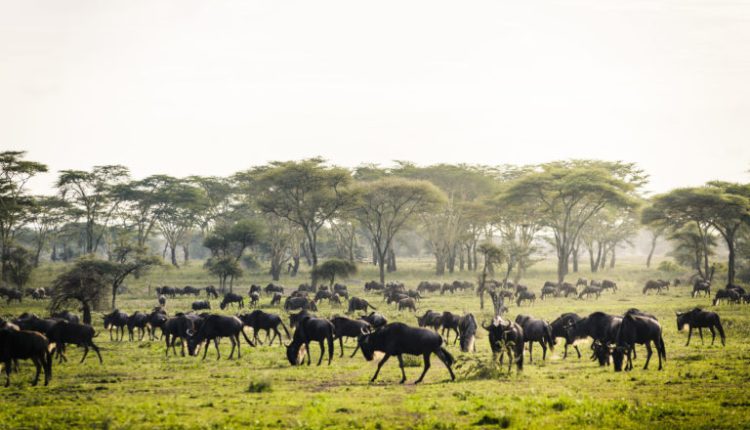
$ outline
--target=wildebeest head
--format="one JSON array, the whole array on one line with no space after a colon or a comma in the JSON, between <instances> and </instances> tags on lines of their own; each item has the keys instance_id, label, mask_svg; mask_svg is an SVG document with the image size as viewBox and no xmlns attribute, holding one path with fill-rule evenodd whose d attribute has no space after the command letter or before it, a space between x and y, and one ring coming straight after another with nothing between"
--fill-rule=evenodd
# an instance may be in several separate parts
<instances>
[{"instance_id":1,"label":"wildebeest head","mask_svg":"<svg viewBox=\"0 0 750 430\"><path fill-rule=\"evenodd\" d=\"M358 337L358 345L362 351L363 355L367 361L373 361L375 349L371 342L371 333L366 333L364 330L362 335Z\"/></svg>"},{"instance_id":2,"label":"wildebeest head","mask_svg":"<svg viewBox=\"0 0 750 430\"><path fill-rule=\"evenodd\" d=\"M616 371L621 371L625 355L627 352L624 346L616 346L610 349L615 372Z\"/></svg>"},{"instance_id":3,"label":"wildebeest head","mask_svg":"<svg viewBox=\"0 0 750 430\"><path fill-rule=\"evenodd\" d=\"M306 348L304 343L298 343L292 342L286 346L286 354L290 364L294 366L299 365L302 361L306 353Z\"/></svg>"},{"instance_id":4,"label":"wildebeest head","mask_svg":"<svg viewBox=\"0 0 750 430\"><path fill-rule=\"evenodd\" d=\"M593 342L591 346L592 352L592 360L597 360L600 366L604 366L608 365L610 356L612 352L609 346L597 340Z\"/></svg>"},{"instance_id":5,"label":"wildebeest head","mask_svg":"<svg viewBox=\"0 0 750 430\"><path fill-rule=\"evenodd\" d=\"M677 329L678 331L682 331L684 326L688 324L688 314L683 312L676 312Z\"/></svg>"},{"instance_id":6,"label":"wildebeest head","mask_svg":"<svg viewBox=\"0 0 750 430\"><path fill-rule=\"evenodd\" d=\"M201 344L204 339L198 333L191 329L185 331L188 336L187 343L189 355L194 356L198 354L199 350L198 346Z\"/></svg>"}]
</instances>

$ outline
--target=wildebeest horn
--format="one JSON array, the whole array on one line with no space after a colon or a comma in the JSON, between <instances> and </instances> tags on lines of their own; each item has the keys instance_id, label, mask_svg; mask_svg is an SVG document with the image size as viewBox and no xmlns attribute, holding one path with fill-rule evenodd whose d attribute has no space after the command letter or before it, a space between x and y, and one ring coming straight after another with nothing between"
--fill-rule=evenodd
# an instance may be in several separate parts
<instances>
[{"instance_id":1,"label":"wildebeest horn","mask_svg":"<svg viewBox=\"0 0 750 430\"><path fill-rule=\"evenodd\" d=\"M195 333L194 330L190 329L187 329L186 332L186 334L192 337Z\"/></svg>"},{"instance_id":2,"label":"wildebeest horn","mask_svg":"<svg viewBox=\"0 0 750 430\"><path fill-rule=\"evenodd\" d=\"M511 327L511 323L510 321L506 321L506 324L502 324L502 327L506 329L510 328Z\"/></svg>"},{"instance_id":3,"label":"wildebeest horn","mask_svg":"<svg viewBox=\"0 0 750 430\"><path fill-rule=\"evenodd\" d=\"M361 331L361 335L365 336L371 333L368 331L367 331L363 326L360 331Z\"/></svg>"},{"instance_id":4,"label":"wildebeest horn","mask_svg":"<svg viewBox=\"0 0 750 430\"><path fill-rule=\"evenodd\" d=\"M483 320L481 324L482 328L483 328L488 331L490 331L491 325L486 325L485 321Z\"/></svg>"}]
</instances>

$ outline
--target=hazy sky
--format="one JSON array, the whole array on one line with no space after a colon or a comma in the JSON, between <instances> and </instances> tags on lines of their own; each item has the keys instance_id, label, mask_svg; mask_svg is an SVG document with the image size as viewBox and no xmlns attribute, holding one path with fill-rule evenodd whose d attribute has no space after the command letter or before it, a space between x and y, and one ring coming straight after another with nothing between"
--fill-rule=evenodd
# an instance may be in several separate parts
<instances>
[{"instance_id":1,"label":"hazy sky","mask_svg":"<svg viewBox=\"0 0 750 430\"><path fill-rule=\"evenodd\" d=\"M750 165L750 1L701 0L481 1L460 2L420 1L155 1L0 0L0 149L27 149L29 158L48 163L53 171L118 163L128 165L137 177L155 173L225 175L271 160L322 156L345 166L402 159L424 163L526 164L566 158L620 159L637 162L653 176L650 188L656 191L718 179L748 181ZM33 184L38 191L45 191L56 175L52 173Z\"/></svg>"}]
</instances>

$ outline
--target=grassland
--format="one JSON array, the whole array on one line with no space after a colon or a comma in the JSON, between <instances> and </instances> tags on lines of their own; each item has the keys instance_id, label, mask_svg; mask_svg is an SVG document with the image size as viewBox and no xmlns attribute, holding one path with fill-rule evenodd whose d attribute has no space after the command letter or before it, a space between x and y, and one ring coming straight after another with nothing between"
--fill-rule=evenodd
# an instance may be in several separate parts
<instances>
[{"instance_id":1,"label":"grassland","mask_svg":"<svg viewBox=\"0 0 750 430\"><path fill-rule=\"evenodd\" d=\"M376 366L360 357L348 358L355 345L350 340L344 358L335 357L332 366L290 367L280 346L243 347L242 359L227 361L230 343L222 342L223 358L217 362L213 348L205 361L195 357L164 357L164 342L111 342L97 314L95 325L101 333L97 339L106 362L101 366L91 355L84 364L76 364L82 352L72 347L68 364L54 365L54 377L49 387L30 387L33 366L26 362L0 398L0 428L456 428L750 428L750 306L718 305L728 337L727 347L702 345L697 336L689 347L684 346L687 334L676 330L674 311L709 305L708 298L691 298L688 287L678 287L660 296L642 296L641 289L645 280L665 275L643 267L641 262L622 262L617 269L598 275L616 281L621 291L593 300L553 299L520 308L511 306L510 316L525 313L551 320L566 310L586 314L598 309L617 314L632 306L656 314L662 323L668 356L665 371L642 370L643 353L632 372L615 373L609 368L601 368L588 359L588 345L583 345L584 358L569 357L562 361L562 347L543 363L536 360L519 375L493 374L490 379L476 378L470 367L485 367L491 359L485 331L480 329L476 354L462 354L455 345L448 348L460 362L456 382L451 383L444 367L435 359L423 385L412 385L421 370L421 359L408 360L408 383L400 386L397 362L391 359L374 385L368 382ZM156 299L148 293L150 285L205 285L213 282L195 262L185 269L162 269L129 284L131 293L119 298L119 307L126 312L151 309ZM430 295L419 304L419 314L428 309L474 312L478 320L491 318L489 311L481 314L477 296L468 293L452 296ZM356 279L346 280L352 294L366 297L390 319L415 324L414 314L396 312L374 295L363 293L363 282L376 277L374 268L364 265ZM429 261L404 261L394 279L403 280L411 289L422 279L436 280ZM554 278L552 265L538 264L523 282L538 291L544 280ZM15 315L25 310L45 314L44 303L24 301L23 305L2 305L0 315ZM46 286L60 267L49 265L35 273L33 286ZM251 282L268 283L269 277L259 273L245 277L236 289L245 295ZM188 309L191 298L168 301L169 312ZM443 280L475 279L475 274L464 272L446 276ZM318 314L327 315L343 312L323 304ZM283 285L296 286L303 279L282 279ZM317 346L311 347L314 359L320 354ZM271 300L263 297L263 308Z\"/></svg>"}]
</instances>

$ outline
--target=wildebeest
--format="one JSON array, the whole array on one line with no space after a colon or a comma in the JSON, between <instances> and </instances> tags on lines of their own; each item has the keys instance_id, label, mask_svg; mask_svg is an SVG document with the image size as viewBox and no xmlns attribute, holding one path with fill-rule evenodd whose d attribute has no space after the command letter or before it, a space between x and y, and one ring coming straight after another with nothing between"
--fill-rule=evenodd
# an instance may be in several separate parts
<instances>
[{"instance_id":1,"label":"wildebeest","mask_svg":"<svg viewBox=\"0 0 750 430\"><path fill-rule=\"evenodd\" d=\"M162 295L159 295L157 299L159 306L164 307L166 306L166 296Z\"/></svg>"},{"instance_id":2,"label":"wildebeest","mask_svg":"<svg viewBox=\"0 0 750 430\"><path fill-rule=\"evenodd\" d=\"M328 300L332 297L332 293L329 291L322 290L317 292L316 293L313 300L318 303L323 300Z\"/></svg>"},{"instance_id":3,"label":"wildebeest","mask_svg":"<svg viewBox=\"0 0 750 430\"><path fill-rule=\"evenodd\" d=\"M398 305L398 310L400 311L405 309L410 310L413 312L416 312L416 304L414 299L409 297L399 300Z\"/></svg>"},{"instance_id":4,"label":"wildebeest","mask_svg":"<svg viewBox=\"0 0 750 430\"><path fill-rule=\"evenodd\" d=\"M584 287L588 286L588 282L587 279L582 278L578 278L578 279L575 286L584 286Z\"/></svg>"},{"instance_id":5,"label":"wildebeest","mask_svg":"<svg viewBox=\"0 0 750 430\"><path fill-rule=\"evenodd\" d=\"M342 358L344 354L343 343L343 337L354 338L358 338L363 332L371 329L370 324L362 320L355 320L340 316L335 316L329 320L334 324L334 340L338 338L340 342L341 353L340 355ZM354 357L359 349L359 344L357 346L350 357Z\"/></svg>"},{"instance_id":6,"label":"wildebeest","mask_svg":"<svg viewBox=\"0 0 750 430\"><path fill-rule=\"evenodd\" d=\"M13 368L12 364L18 360L23 359L31 359L36 368L36 373L32 385L37 385L41 371L43 370L45 378L44 385L47 386L52 375L52 358L49 349L49 342L47 338L40 333L34 331L20 330L0 329L0 361L5 365L6 380L5 387L10 386L10 374Z\"/></svg>"},{"instance_id":7,"label":"wildebeest","mask_svg":"<svg viewBox=\"0 0 750 430\"><path fill-rule=\"evenodd\" d=\"M193 333L197 321L201 318L196 315L179 313L165 322L162 328L165 337L166 349L165 353L167 357L170 345L175 356L176 352L174 345L177 339L180 339L181 345L181 355L184 356L184 344L190 336L187 331L189 330Z\"/></svg>"},{"instance_id":8,"label":"wildebeest","mask_svg":"<svg viewBox=\"0 0 750 430\"><path fill-rule=\"evenodd\" d=\"M228 306L233 303L237 303L240 309L244 308L244 300L241 295L234 293L230 292L225 294L221 303L220 304L220 308L223 310Z\"/></svg>"},{"instance_id":9,"label":"wildebeest","mask_svg":"<svg viewBox=\"0 0 750 430\"><path fill-rule=\"evenodd\" d=\"M476 335L477 325L474 315L470 313L467 313L460 317L458 327L460 343L459 344L462 352L476 352L475 339Z\"/></svg>"},{"instance_id":10,"label":"wildebeest","mask_svg":"<svg viewBox=\"0 0 750 430\"><path fill-rule=\"evenodd\" d=\"M220 359L219 340L223 337L229 337L232 347L229 358L231 361L236 347L238 358L241 358L241 343L239 335L241 334L249 345L253 347L255 346L242 329L244 324L238 317L213 314L206 317L198 330L189 329L185 332L188 336L188 350L191 355L197 355L196 347L206 341L203 357L204 360L207 355L208 345L213 339L217 355L217 360Z\"/></svg>"},{"instance_id":11,"label":"wildebeest","mask_svg":"<svg viewBox=\"0 0 750 430\"><path fill-rule=\"evenodd\" d=\"M610 351L608 345L615 342L617 333L623 317L611 315L598 311L592 313L588 316L584 317L577 321L569 328L571 337L580 338L591 337L594 341L592 345L592 349L596 358L601 366L608 364L610 355Z\"/></svg>"},{"instance_id":12,"label":"wildebeest","mask_svg":"<svg viewBox=\"0 0 750 430\"><path fill-rule=\"evenodd\" d=\"M542 287L541 294L540 296L541 300L544 300L546 296L553 296L553 297L557 296L558 292L558 288L556 286L546 285Z\"/></svg>"},{"instance_id":13,"label":"wildebeest","mask_svg":"<svg viewBox=\"0 0 750 430\"><path fill-rule=\"evenodd\" d=\"M718 314L714 312L705 311L697 307L687 312L681 313L677 313L677 325L678 331L681 331L686 324L689 328L689 331L686 346L689 346L690 341L692 334L692 329L697 328L699 332L702 344L703 342L702 328L709 328L712 335L712 345L714 344L715 338L714 326L719 332L722 345L725 345L725 334Z\"/></svg>"},{"instance_id":14,"label":"wildebeest","mask_svg":"<svg viewBox=\"0 0 750 430\"><path fill-rule=\"evenodd\" d=\"M182 290L182 293L186 295L192 295L197 296L199 295L201 290L198 288L193 287L188 285L189 286L185 286Z\"/></svg>"},{"instance_id":15,"label":"wildebeest","mask_svg":"<svg viewBox=\"0 0 750 430\"><path fill-rule=\"evenodd\" d=\"M449 342L450 334L451 331L455 332L456 336L454 340L454 344L456 343L459 337L459 332L458 328L460 319L460 316L452 313L448 311L444 311L440 317L441 335L445 336L446 342Z\"/></svg>"},{"instance_id":16,"label":"wildebeest","mask_svg":"<svg viewBox=\"0 0 750 430\"><path fill-rule=\"evenodd\" d=\"M371 325L375 329L385 326L388 322L386 318L381 314L377 312L372 312L367 315L360 315L359 319L365 321Z\"/></svg>"},{"instance_id":17,"label":"wildebeest","mask_svg":"<svg viewBox=\"0 0 750 430\"><path fill-rule=\"evenodd\" d=\"M78 323L80 322L80 318L76 315L67 310L62 310L64 311L55 312L50 315L51 318L53 318L65 320L72 323Z\"/></svg>"},{"instance_id":18,"label":"wildebeest","mask_svg":"<svg viewBox=\"0 0 750 430\"><path fill-rule=\"evenodd\" d=\"M742 287L738 285L729 284L728 283L724 289L734 291L741 297L747 294L746 290Z\"/></svg>"},{"instance_id":19,"label":"wildebeest","mask_svg":"<svg viewBox=\"0 0 750 430\"><path fill-rule=\"evenodd\" d=\"M22 302L23 295L21 291L16 290L12 289L6 289L5 294L5 295L7 299L7 303L10 305L11 301L15 300L20 303Z\"/></svg>"},{"instance_id":20,"label":"wildebeest","mask_svg":"<svg viewBox=\"0 0 750 430\"><path fill-rule=\"evenodd\" d=\"M155 290L158 297L158 295L162 295L173 298L176 296L176 289L172 287L168 286L163 286L161 287L157 287Z\"/></svg>"},{"instance_id":21,"label":"wildebeest","mask_svg":"<svg viewBox=\"0 0 750 430\"><path fill-rule=\"evenodd\" d=\"M285 300L284 308L286 311L290 311L300 309L306 310L317 311L317 307L314 301L311 300L306 297L287 297L286 302Z\"/></svg>"},{"instance_id":22,"label":"wildebeest","mask_svg":"<svg viewBox=\"0 0 750 430\"><path fill-rule=\"evenodd\" d=\"M528 342L530 363L533 362L533 357L532 350L533 342L538 342L541 346L543 350L543 362L546 358L546 352L548 347L551 351L553 351L555 343L550 325L546 321L526 315L517 315L515 322L523 328L524 338L525 342Z\"/></svg>"},{"instance_id":23,"label":"wildebeest","mask_svg":"<svg viewBox=\"0 0 750 430\"><path fill-rule=\"evenodd\" d=\"M429 327L436 331L439 329L441 321L441 314L432 310L428 310L421 316L416 316L419 327Z\"/></svg>"},{"instance_id":24,"label":"wildebeest","mask_svg":"<svg viewBox=\"0 0 750 430\"><path fill-rule=\"evenodd\" d=\"M124 336L125 328L127 324L128 319L128 315L125 313L118 310L120 309L115 309L110 313L103 316L104 322L104 328L109 330L110 334L110 340L115 340L122 341ZM115 329L115 339L113 339L112 332L113 329ZM119 339L118 337L119 332Z\"/></svg>"},{"instance_id":25,"label":"wildebeest","mask_svg":"<svg viewBox=\"0 0 750 430\"><path fill-rule=\"evenodd\" d=\"M616 292L618 288L616 283L612 281L608 280L603 280L601 283L601 287L602 291L610 289L614 292Z\"/></svg>"},{"instance_id":26,"label":"wildebeest","mask_svg":"<svg viewBox=\"0 0 750 430\"><path fill-rule=\"evenodd\" d=\"M632 370L632 365L631 354L635 344L644 344L647 351L646 361L643 368L647 369L652 354L651 343L654 343L659 361L659 365L658 370L662 370L663 366L662 361L666 361L666 352L660 324L653 318L627 311L623 317L614 342L615 347L612 353L615 372L622 370L623 359L627 356L627 363L624 370Z\"/></svg>"},{"instance_id":27,"label":"wildebeest","mask_svg":"<svg viewBox=\"0 0 750 430\"><path fill-rule=\"evenodd\" d=\"M593 286L589 286L584 288L581 292L577 298L582 299L584 295L585 295L587 299L591 297L591 295L593 295L597 298L599 298L603 289L600 287Z\"/></svg>"},{"instance_id":28,"label":"wildebeest","mask_svg":"<svg viewBox=\"0 0 750 430\"><path fill-rule=\"evenodd\" d=\"M573 345L578 355L579 360L582 357L579 349L574 343L578 338L573 335L570 329L577 322L581 320L581 318L578 314L572 313L563 313L562 315L550 323L553 338L564 338L565 342L563 359L567 358L568 345Z\"/></svg>"},{"instance_id":29,"label":"wildebeest","mask_svg":"<svg viewBox=\"0 0 750 430\"><path fill-rule=\"evenodd\" d=\"M161 331L163 337L164 333L164 325L168 318L165 310L160 307L156 307L148 316L148 325L152 328L149 332L150 339L152 340L156 339L156 330L157 326Z\"/></svg>"},{"instance_id":30,"label":"wildebeest","mask_svg":"<svg viewBox=\"0 0 750 430\"><path fill-rule=\"evenodd\" d=\"M266 341L270 340L269 345L272 345L274 340L278 337L279 341L279 344L283 344L281 334L278 329L279 324L281 326L288 337L291 337L289 331L279 315L264 312L260 310L255 310L248 314L244 314L239 316L244 325L252 328L254 332L254 340L261 345L262 343L258 337L258 332L263 329L266 333ZM271 330L273 333L273 337L270 337Z\"/></svg>"},{"instance_id":31,"label":"wildebeest","mask_svg":"<svg viewBox=\"0 0 750 430\"><path fill-rule=\"evenodd\" d=\"M702 292L706 296L710 297L711 294L710 289L711 284L709 282L697 279L693 285L693 289L691 293L691 297L695 297L698 294Z\"/></svg>"},{"instance_id":32,"label":"wildebeest","mask_svg":"<svg viewBox=\"0 0 750 430\"><path fill-rule=\"evenodd\" d=\"M349 302L347 313L350 314L358 310L366 312L368 307L374 310L378 310L366 300L361 298L356 297L352 297Z\"/></svg>"},{"instance_id":33,"label":"wildebeest","mask_svg":"<svg viewBox=\"0 0 750 430\"><path fill-rule=\"evenodd\" d=\"M523 368L525 339L523 329L519 324L509 321L505 322L499 317L490 325L483 324L482 327L489 332L489 341L491 349L493 353L493 361L499 360L502 366L505 353L509 355L508 370L510 373L512 364L515 362L519 373Z\"/></svg>"},{"instance_id":34,"label":"wildebeest","mask_svg":"<svg viewBox=\"0 0 750 430\"><path fill-rule=\"evenodd\" d=\"M196 301L192 302L191 306L192 310L196 311L201 310L210 310L211 308L210 302L207 300L199 300L201 301Z\"/></svg>"},{"instance_id":35,"label":"wildebeest","mask_svg":"<svg viewBox=\"0 0 750 430\"><path fill-rule=\"evenodd\" d=\"M254 292L259 294L262 293L262 289L260 285L252 284L248 292L249 297Z\"/></svg>"},{"instance_id":36,"label":"wildebeest","mask_svg":"<svg viewBox=\"0 0 750 430\"><path fill-rule=\"evenodd\" d=\"M398 359L402 375L400 383L404 383L406 379L402 354L423 355L424 367L422 373L415 383L420 383L431 366L429 357L434 353L443 362L450 374L452 380L456 379L451 367L454 362L454 358L443 346L443 340L441 336L427 329L410 327L405 324L396 322L370 333L362 334L358 339L358 343L367 362L373 360L375 351L383 352L384 356L378 364L377 370L370 381L374 382L382 366L394 354Z\"/></svg>"},{"instance_id":37,"label":"wildebeest","mask_svg":"<svg viewBox=\"0 0 750 430\"><path fill-rule=\"evenodd\" d=\"M281 304L281 300L283 296L283 294L281 293L274 293L271 301L270 304L272 306L280 305Z\"/></svg>"},{"instance_id":38,"label":"wildebeest","mask_svg":"<svg viewBox=\"0 0 750 430\"><path fill-rule=\"evenodd\" d=\"M100 364L103 363L102 357L98 346L93 342L93 338L97 336L93 327L86 325L62 320L57 323L48 331L47 335L50 341L55 343L55 351L59 357L60 361L65 361L67 360L64 354L66 344L73 344L84 348L84 353L79 363L83 363L89 351L89 347L92 348L99 358Z\"/></svg>"},{"instance_id":39,"label":"wildebeest","mask_svg":"<svg viewBox=\"0 0 750 430\"><path fill-rule=\"evenodd\" d=\"M333 307L333 306L340 307L342 303L341 301L341 297L339 293L335 293L330 297L329 301L329 305Z\"/></svg>"},{"instance_id":40,"label":"wildebeest","mask_svg":"<svg viewBox=\"0 0 750 430\"><path fill-rule=\"evenodd\" d=\"M657 294L660 294L662 289L664 288L666 284L665 281L659 280L648 280L644 286L642 291L644 295L648 293L648 292L652 290L656 290Z\"/></svg>"},{"instance_id":41,"label":"wildebeest","mask_svg":"<svg viewBox=\"0 0 750 430\"><path fill-rule=\"evenodd\" d=\"M268 295L276 293L284 294L284 287L280 285L276 285L272 283L269 283L264 289L264 293Z\"/></svg>"},{"instance_id":42,"label":"wildebeest","mask_svg":"<svg viewBox=\"0 0 750 430\"><path fill-rule=\"evenodd\" d=\"M742 297L734 290L724 289L720 289L716 291L712 304L715 307L720 301L725 300L730 303L734 303L739 304Z\"/></svg>"},{"instance_id":43,"label":"wildebeest","mask_svg":"<svg viewBox=\"0 0 750 430\"><path fill-rule=\"evenodd\" d=\"M521 307L521 301L526 301L530 303L528 304L533 304L535 301L536 297L534 293L526 290L523 290L518 293L516 301L517 306Z\"/></svg>"},{"instance_id":44,"label":"wildebeest","mask_svg":"<svg viewBox=\"0 0 750 430\"><path fill-rule=\"evenodd\" d=\"M577 287L569 283L564 283L559 287L558 291L558 295L561 295L567 298L571 295L575 297L578 293Z\"/></svg>"},{"instance_id":45,"label":"wildebeest","mask_svg":"<svg viewBox=\"0 0 750 430\"><path fill-rule=\"evenodd\" d=\"M330 365L332 360L333 355L334 326L331 321L324 319L306 316L298 322L292 341L287 346L286 354L290 364L295 365L300 364L300 354L303 353L307 355L307 363L309 366L311 362L309 346L310 342L316 341L319 343L321 350L320 358L317 364L319 366L322 362L325 351L325 346L324 342L328 342L328 365ZM304 345L304 350L301 349Z\"/></svg>"},{"instance_id":46,"label":"wildebeest","mask_svg":"<svg viewBox=\"0 0 750 430\"><path fill-rule=\"evenodd\" d=\"M424 292L435 292L440 290L441 288L441 284L436 282L422 281L418 284L417 289L417 291L421 293Z\"/></svg>"},{"instance_id":47,"label":"wildebeest","mask_svg":"<svg viewBox=\"0 0 750 430\"><path fill-rule=\"evenodd\" d=\"M139 332L139 341L143 339L146 330L151 330L147 326L148 320L148 316L140 311L136 311L128 317L127 321L127 325L129 336L129 340L132 341L134 340L134 328L137 328Z\"/></svg>"},{"instance_id":48,"label":"wildebeest","mask_svg":"<svg viewBox=\"0 0 750 430\"><path fill-rule=\"evenodd\" d=\"M209 285L204 289L208 298L213 298L218 299L218 293L214 286L213 285Z\"/></svg>"},{"instance_id":49,"label":"wildebeest","mask_svg":"<svg viewBox=\"0 0 750 430\"><path fill-rule=\"evenodd\" d=\"M250 300L250 306L254 307L258 306L260 300L260 296L258 292L252 292L249 294Z\"/></svg>"}]
</instances>

